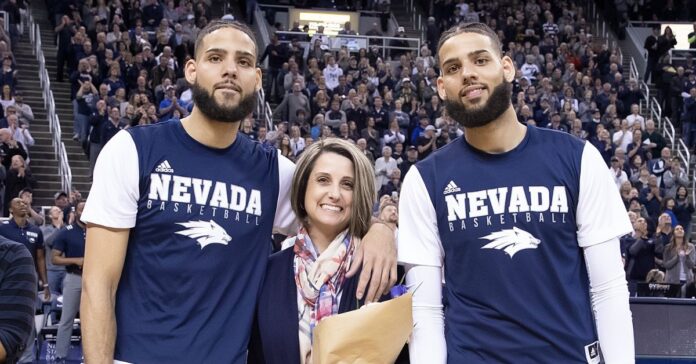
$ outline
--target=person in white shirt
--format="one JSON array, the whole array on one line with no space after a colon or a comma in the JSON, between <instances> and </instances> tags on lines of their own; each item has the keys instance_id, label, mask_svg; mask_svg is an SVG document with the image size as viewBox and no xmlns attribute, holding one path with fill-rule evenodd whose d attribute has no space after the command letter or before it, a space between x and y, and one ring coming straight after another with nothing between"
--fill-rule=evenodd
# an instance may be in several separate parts
<instances>
[{"instance_id":1,"label":"person in white shirt","mask_svg":"<svg viewBox=\"0 0 696 364\"><path fill-rule=\"evenodd\" d=\"M392 156L392 150L390 146L385 146L382 150L382 157L378 158L375 162L375 187L376 191L379 191L383 185L387 184L394 170L398 170L398 166L396 160L390 156Z\"/></svg>"},{"instance_id":2,"label":"person in white shirt","mask_svg":"<svg viewBox=\"0 0 696 364\"><path fill-rule=\"evenodd\" d=\"M328 60L328 64L323 71L323 74L325 78L326 87L331 90L335 89L339 84L339 77L343 74L343 70L336 63L334 56L330 56Z\"/></svg>"},{"instance_id":3,"label":"person in white shirt","mask_svg":"<svg viewBox=\"0 0 696 364\"><path fill-rule=\"evenodd\" d=\"M299 125L293 125L290 130L290 145L293 155L296 156L300 154L304 150L306 146L305 139L301 136L300 129Z\"/></svg>"},{"instance_id":4,"label":"person in white shirt","mask_svg":"<svg viewBox=\"0 0 696 364\"><path fill-rule=\"evenodd\" d=\"M645 130L646 126L644 117L639 114L640 108L639 110L639 105L635 104L631 104L631 114L626 117L626 119L628 123L629 128L633 128L633 126L636 122L640 124L640 128L641 130Z\"/></svg>"},{"instance_id":5,"label":"person in white shirt","mask_svg":"<svg viewBox=\"0 0 696 364\"><path fill-rule=\"evenodd\" d=\"M615 156L611 158L611 165L610 170L615 183L618 190L624 182L628 180L627 174L623 169L621 160Z\"/></svg>"},{"instance_id":6,"label":"person in white shirt","mask_svg":"<svg viewBox=\"0 0 696 364\"><path fill-rule=\"evenodd\" d=\"M633 142L632 130L629 128L627 119L623 119L620 125L620 129L615 132L612 137L612 141L616 148L619 148L626 151L629 144Z\"/></svg>"}]
</instances>

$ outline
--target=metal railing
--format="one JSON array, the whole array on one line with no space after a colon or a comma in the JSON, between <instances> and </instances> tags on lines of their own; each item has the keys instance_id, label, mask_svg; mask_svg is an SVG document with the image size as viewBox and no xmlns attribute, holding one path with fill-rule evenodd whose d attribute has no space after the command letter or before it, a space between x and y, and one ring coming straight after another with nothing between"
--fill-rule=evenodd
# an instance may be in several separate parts
<instances>
[{"instance_id":1,"label":"metal railing","mask_svg":"<svg viewBox=\"0 0 696 364\"><path fill-rule=\"evenodd\" d=\"M47 117L49 125L49 130L52 136L52 142L54 149L54 155L58 162L58 173L60 177L61 185L61 191L70 194L72 183L72 175L65 146L61 139L62 135L60 121L56 112L55 102L47 69L44 54L42 48L41 34L39 26L34 20L32 14L28 15L30 31L30 40L33 46L33 53L36 57L39 67L39 78Z\"/></svg>"}]
</instances>

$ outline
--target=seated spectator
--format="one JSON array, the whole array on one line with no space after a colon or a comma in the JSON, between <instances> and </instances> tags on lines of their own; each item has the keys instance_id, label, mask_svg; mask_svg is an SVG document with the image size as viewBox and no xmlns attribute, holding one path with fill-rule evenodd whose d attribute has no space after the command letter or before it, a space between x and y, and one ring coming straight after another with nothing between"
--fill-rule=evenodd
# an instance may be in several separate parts
<instances>
[{"instance_id":1,"label":"seated spectator","mask_svg":"<svg viewBox=\"0 0 696 364\"><path fill-rule=\"evenodd\" d=\"M302 137L300 127L297 125L292 125L290 129L290 135L289 133L290 141L290 145L292 152L293 156L296 158L299 154L303 152L306 146L304 137Z\"/></svg>"},{"instance_id":2,"label":"seated spectator","mask_svg":"<svg viewBox=\"0 0 696 364\"><path fill-rule=\"evenodd\" d=\"M629 127L627 119L622 119L620 125L620 129L615 131L612 137L613 144L618 148L623 149L624 151L628 150L628 145L633 142L633 136L632 131Z\"/></svg>"},{"instance_id":3,"label":"seated spectator","mask_svg":"<svg viewBox=\"0 0 696 364\"><path fill-rule=\"evenodd\" d=\"M385 146L382 150L382 157L376 159L374 167L375 175L375 193L379 192L385 184L386 185L389 181L394 171L398 171L398 166L396 160L392 156L392 150L390 146Z\"/></svg>"},{"instance_id":4,"label":"seated spectator","mask_svg":"<svg viewBox=\"0 0 696 364\"><path fill-rule=\"evenodd\" d=\"M374 117L368 115L367 120L367 125L361 132L361 138L365 139L367 146L367 150L372 153L375 158L378 154L380 149L380 136L379 131L375 127L375 122Z\"/></svg>"},{"instance_id":5,"label":"seated spectator","mask_svg":"<svg viewBox=\"0 0 696 364\"><path fill-rule=\"evenodd\" d=\"M379 196L388 195L393 197L397 196L400 192L401 184L401 171L395 168L389 176L388 182L382 186L378 193Z\"/></svg>"},{"instance_id":6,"label":"seated spectator","mask_svg":"<svg viewBox=\"0 0 696 364\"><path fill-rule=\"evenodd\" d=\"M19 196L19 192L27 188L31 189L35 189L37 184L28 166L26 165L25 160L21 155L16 155L12 157L10 168L7 171L7 175L5 183L5 190L4 199L5 203L3 212L3 216L8 216L10 204L13 199Z\"/></svg>"},{"instance_id":7,"label":"seated spectator","mask_svg":"<svg viewBox=\"0 0 696 364\"><path fill-rule=\"evenodd\" d=\"M394 116L391 121L388 128L385 132L383 138L383 143L385 146L389 146L393 148L395 147L397 143L405 143L405 136L402 132L397 121L396 116Z\"/></svg>"},{"instance_id":8,"label":"seated spectator","mask_svg":"<svg viewBox=\"0 0 696 364\"><path fill-rule=\"evenodd\" d=\"M613 178L618 190L624 182L628 182L628 178L623 168L621 161L615 156L611 158L611 163L610 170Z\"/></svg>"}]
</instances>

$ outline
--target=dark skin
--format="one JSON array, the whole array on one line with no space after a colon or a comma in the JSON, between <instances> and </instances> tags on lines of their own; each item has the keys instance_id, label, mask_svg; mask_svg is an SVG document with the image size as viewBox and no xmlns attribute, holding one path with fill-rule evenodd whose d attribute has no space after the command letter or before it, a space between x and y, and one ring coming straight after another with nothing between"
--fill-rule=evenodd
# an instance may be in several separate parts
<instances>
[{"instance_id":1,"label":"dark skin","mask_svg":"<svg viewBox=\"0 0 696 364\"><path fill-rule=\"evenodd\" d=\"M26 227L28 224L27 217L28 219L28 206L23 200L17 197L17 198L12 199L9 210L16 224L21 227ZM45 257L45 252L42 246L37 250L36 261L36 270L42 282L48 282L47 275ZM49 289L44 289L44 299L49 300L51 296Z\"/></svg>"}]
</instances>

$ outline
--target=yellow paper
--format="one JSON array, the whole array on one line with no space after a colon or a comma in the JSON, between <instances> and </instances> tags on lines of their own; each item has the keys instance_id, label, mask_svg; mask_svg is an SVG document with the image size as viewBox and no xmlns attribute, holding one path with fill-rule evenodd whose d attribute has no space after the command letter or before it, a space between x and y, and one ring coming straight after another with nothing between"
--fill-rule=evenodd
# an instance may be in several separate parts
<instances>
[{"instance_id":1,"label":"yellow paper","mask_svg":"<svg viewBox=\"0 0 696 364\"><path fill-rule=\"evenodd\" d=\"M389 301L371 304L360 309L325 318L314 328L313 336L312 360L314 364L353 363L368 364L380 364L393 363L397 358L413 329L412 310L412 293L410 292Z\"/></svg>"}]
</instances>

